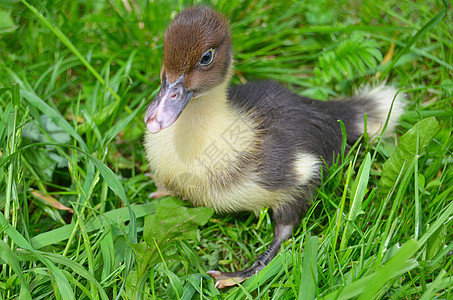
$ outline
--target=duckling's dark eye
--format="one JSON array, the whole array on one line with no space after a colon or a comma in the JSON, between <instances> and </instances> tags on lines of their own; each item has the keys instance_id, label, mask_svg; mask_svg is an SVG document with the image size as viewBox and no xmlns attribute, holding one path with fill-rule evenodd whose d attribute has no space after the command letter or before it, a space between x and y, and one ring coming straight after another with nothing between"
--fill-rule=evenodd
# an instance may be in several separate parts
<instances>
[{"instance_id":1,"label":"duckling's dark eye","mask_svg":"<svg viewBox=\"0 0 453 300\"><path fill-rule=\"evenodd\" d=\"M214 58L215 49L209 49L208 51L203 54L200 61L200 65L202 66L206 66L211 64Z\"/></svg>"}]
</instances>

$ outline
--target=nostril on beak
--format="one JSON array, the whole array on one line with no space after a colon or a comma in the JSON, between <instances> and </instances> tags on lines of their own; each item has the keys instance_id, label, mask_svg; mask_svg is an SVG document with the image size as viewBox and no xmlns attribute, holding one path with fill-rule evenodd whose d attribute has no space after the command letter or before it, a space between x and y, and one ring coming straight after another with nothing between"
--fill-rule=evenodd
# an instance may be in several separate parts
<instances>
[{"instance_id":1,"label":"nostril on beak","mask_svg":"<svg viewBox=\"0 0 453 300\"><path fill-rule=\"evenodd\" d=\"M170 97L171 99L175 99L180 96L180 90L176 87L172 89L172 93Z\"/></svg>"}]
</instances>

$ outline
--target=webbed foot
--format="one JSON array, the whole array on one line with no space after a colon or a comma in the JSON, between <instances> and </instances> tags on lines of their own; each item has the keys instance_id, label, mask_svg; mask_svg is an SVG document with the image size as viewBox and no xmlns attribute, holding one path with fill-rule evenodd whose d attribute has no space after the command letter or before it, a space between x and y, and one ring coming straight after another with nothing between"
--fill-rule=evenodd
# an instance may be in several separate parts
<instances>
[{"instance_id":1,"label":"webbed foot","mask_svg":"<svg viewBox=\"0 0 453 300\"><path fill-rule=\"evenodd\" d=\"M243 282L247 279L256 274L260 271L275 257L279 250L282 243L288 239L291 235L293 225L287 225L277 224L275 228L274 239L273 241L264 253L260 255L251 267L237 272L223 272L214 270L206 272L216 280L215 287L220 289L226 287L235 285Z\"/></svg>"},{"instance_id":2,"label":"webbed foot","mask_svg":"<svg viewBox=\"0 0 453 300\"><path fill-rule=\"evenodd\" d=\"M237 272L224 272L213 270L207 271L208 274L216 280L215 287L220 289L238 284L243 282L247 279L256 274L266 266L262 264L261 260L257 260L251 267Z\"/></svg>"}]
</instances>

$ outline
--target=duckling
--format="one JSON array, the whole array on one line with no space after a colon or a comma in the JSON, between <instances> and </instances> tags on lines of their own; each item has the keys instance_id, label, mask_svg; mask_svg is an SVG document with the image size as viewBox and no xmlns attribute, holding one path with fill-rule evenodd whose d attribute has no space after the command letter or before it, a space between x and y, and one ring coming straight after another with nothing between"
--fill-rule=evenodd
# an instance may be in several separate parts
<instances>
[{"instance_id":1,"label":"duckling","mask_svg":"<svg viewBox=\"0 0 453 300\"><path fill-rule=\"evenodd\" d=\"M347 141L350 145L360 138L364 131L364 115L368 114L366 132L371 136L381 133L393 102L393 108L388 121L387 132L393 130L403 110L402 99L395 88L380 86L348 99L325 102L296 95L276 81L251 82L243 85L230 85L233 72L233 54L229 22L223 15L208 7L192 7L182 11L169 26L164 35L162 67L160 73L161 89L149 106L144 120L147 128L144 143L147 159L157 182L173 195L191 201L194 205L211 207L218 213L245 211L259 212L261 208L269 207L272 211L272 218L275 223L274 238L267 250L248 268L238 272L207 271L216 281L216 287L221 288L242 282L264 268L277 254L283 242L290 238L294 229L309 206L312 195L319 182L322 168L332 163L336 154L341 152L342 136L339 120L344 122L347 132Z\"/></svg>"}]
</instances>

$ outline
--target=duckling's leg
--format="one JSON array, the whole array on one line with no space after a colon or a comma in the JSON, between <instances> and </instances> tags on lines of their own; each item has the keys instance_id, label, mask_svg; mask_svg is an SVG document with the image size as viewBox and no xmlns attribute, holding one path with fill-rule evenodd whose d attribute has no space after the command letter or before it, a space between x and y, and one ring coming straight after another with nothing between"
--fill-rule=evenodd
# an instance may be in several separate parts
<instances>
[{"instance_id":1,"label":"duckling's leg","mask_svg":"<svg viewBox=\"0 0 453 300\"><path fill-rule=\"evenodd\" d=\"M281 244L291 237L293 225L276 224L274 232L274 237L273 241L267 250L261 255L257 259L251 267L241 271L228 273L214 270L206 272L210 275L216 280L215 288L223 288L229 286L233 286L244 281L248 278L256 274L266 266L276 255L280 249Z\"/></svg>"}]
</instances>

